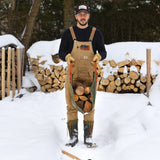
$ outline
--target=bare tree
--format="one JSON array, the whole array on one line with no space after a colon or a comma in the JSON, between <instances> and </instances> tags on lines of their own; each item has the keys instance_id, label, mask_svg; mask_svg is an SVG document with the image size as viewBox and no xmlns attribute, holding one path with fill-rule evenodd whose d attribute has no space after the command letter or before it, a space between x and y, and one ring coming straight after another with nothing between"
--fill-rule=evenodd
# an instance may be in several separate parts
<instances>
[{"instance_id":1,"label":"bare tree","mask_svg":"<svg viewBox=\"0 0 160 160\"><path fill-rule=\"evenodd\" d=\"M8 33L13 34L14 30L14 29L13 25L14 26L13 22L14 24L14 20L15 14L14 15L15 12L16 0L10 0L9 8L8 17Z\"/></svg>"},{"instance_id":2,"label":"bare tree","mask_svg":"<svg viewBox=\"0 0 160 160\"><path fill-rule=\"evenodd\" d=\"M74 23L74 0L64 0L64 29L65 29L73 25Z\"/></svg>"},{"instance_id":3,"label":"bare tree","mask_svg":"<svg viewBox=\"0 0 160 160\"><path fill-rule=\"evenodd\" d=\"M29 13L26 25L24 29L23 33L21 37L22 43L24 44L25 48L25 50L27 50L29 46L29 44L33 30L36 18L39 11L40 6L41 2L41 0L33 0L33 3L29 12ZM25 53L25 57L24 72L26 68L26 66L28 63L28 59L26 54Z\"/></svg>"}]
</instances>

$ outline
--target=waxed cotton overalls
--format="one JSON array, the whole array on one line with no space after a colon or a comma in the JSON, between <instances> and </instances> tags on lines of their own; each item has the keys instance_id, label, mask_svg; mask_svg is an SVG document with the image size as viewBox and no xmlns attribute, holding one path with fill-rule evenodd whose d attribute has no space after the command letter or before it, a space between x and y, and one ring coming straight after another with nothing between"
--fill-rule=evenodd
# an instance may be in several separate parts
<instances>
[{"instance_id":1,"label":"waxed cotton overalls","mask_svg":"<svg viewBox=\"0 0 160 160\"><path fill-rule=\"evenodd\" d=\"M73 86L76 86L79 82L86 85L90 86L92 84L93 80L93 73L94 63L90 63L93 62L94 53L92 45L92 42L96 28L94 27L93 26L91 34L88 42L81 42L76 40L76 37L74 31L72 27L70 27L70 31L73 39L74 41L73 48L71 52L72 57L76 60L75 61L73 64ZM67 114L68 122L72 120L74 120L78 119L77 110L72 104L71 101L70 81L70 66L68 66L65 83L65 91L67 107ZM92 111L89 113L84 115L84 121L94 121L94 112L95 108L93 107Z\"/></svg>"}]
</instances>

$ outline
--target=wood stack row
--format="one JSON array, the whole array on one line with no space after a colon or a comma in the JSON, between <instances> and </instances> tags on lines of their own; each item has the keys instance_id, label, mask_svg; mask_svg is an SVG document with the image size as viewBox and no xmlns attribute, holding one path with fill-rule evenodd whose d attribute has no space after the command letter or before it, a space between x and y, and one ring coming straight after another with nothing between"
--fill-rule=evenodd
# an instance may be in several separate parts
<instances>
[{"instance_id":1,"label":"wood stack row","mask_svg":"<svg viewBox=\"0 0 160 160\"><path fill-rule=\"evenodd\" d=\"M38 81L41 87L41 91L44 92L51 92L63 89L64 88L65 76L66 72L62 65L58 66L52 65L50 65L48 69L41 66L47 62L45 61L39 62L39 59L42 57L38 57L36 58L30 58L30 61L32 65L35 76L35 77Z\"/></svg>"},{"instance_id":2,"label":"wood stack row","mask_svg":"<svg viewBox=\"0 0 160 160\"><path fill-rule=\"evenodd\" d=\"M82 85L80 85L76 87L74 91L74 100L79 107L85 112L83 113L91 111L92 107L92 102L90 90L90 87L86 86L86 87Z\"/></svg>"},{"instance_id":3,"label":"wood stack row","mask_svg":"<svg viewBox=\"0 0 160 160\"><path fill-rule=\"evenodd\" d=\"M13 98L15 96L16 88L19 94L22 83L22 80L24 64L24 49L22 48L18 48L4 47L0 49L0 99L6 98L5 97L10 95L10 91L12 90L12 96Z\"/></svg>"},{"instance_id":4,"label":"wood stack row","mask_svg":"<svg viewBox=\"0 0 160 160\"><path fill-rule=\"evenodd\" d=\"M135 59L130 60L127 60L117 63L113 60L109 61L104 60L103 62L103 66L98 66L99 75L98 76L99 85L98 90L101 91L117 93L142 93L146 91L146 86L147 78L140 73L142 65L145 62L140 60L136 61ZM103 77L103 71L102 73L103 67L104 66L105 66L108 65L113 68L116 68L117 66L117 72L115 72L111 75L110 75L106 78ZM151 75L151 82L149 83L153 84L156 78L156 75ZM134 66L135 69L136 67L136 71L130 68Z\"/></svg>"},{"instance_id":5,"label":"wood stack row","mask_svg":"<svg viewBox=\"0 0 160 160\"><path fill-rule=\"evenodd\" d=\"M147 79L146 76L143 76L140 71L142 66L145 61L132 59L133 60L125 60L121 62L117 63L113 60L108 61L104 60L102 66L98 64L97 66L98 78L98 84L99 82L98 90L101 91L117 93L141 93L146 91L146 83ZM42 67L46 62L46 61L39 62L39 61L41 57L37 57L36 59L34 58L30 58L30 61L32 65L34 72L36 78L41 86L41 90L44 92L50 92L65 88L64 87L65 79L65 73L66 75L65 68L62 67L64 66L49 66L49 70ZM117 71L104 78L104 72L107 72L104 70L108 64L110 68L115 68L116 70ZM54 62L58 64L60 61L57 55L52 56ZM151 84L153 84L155 80L157 75L151 75ZM130 68L134 66L135 69L136 67L136 71L134 71Z\"/></svg>"}]
</instances>

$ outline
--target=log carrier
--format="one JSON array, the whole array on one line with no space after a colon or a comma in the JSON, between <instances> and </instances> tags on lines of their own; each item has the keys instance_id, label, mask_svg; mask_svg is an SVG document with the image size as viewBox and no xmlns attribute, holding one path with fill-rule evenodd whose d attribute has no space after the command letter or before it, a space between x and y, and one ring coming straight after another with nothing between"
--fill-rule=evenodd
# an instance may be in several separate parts
<instances>
[{"instance_id":1,"label":"log carrier","mask_svg":"<svg viewBox=\"0 0 160 160\"><path fill-rule=\"evenodd\" d=\"M79 111L84 114L84 113L88 113L91 112L94 106L95 102L96 91L97 81L97 65L95 61L94 65L93 78L93 82L91 86L85 86L82 84L78 86L74 89L73 86L73 79L72 66L72 62L70 65L70 81L71 97L71 101L73 106Z\"/></svg>"}]
</instances>

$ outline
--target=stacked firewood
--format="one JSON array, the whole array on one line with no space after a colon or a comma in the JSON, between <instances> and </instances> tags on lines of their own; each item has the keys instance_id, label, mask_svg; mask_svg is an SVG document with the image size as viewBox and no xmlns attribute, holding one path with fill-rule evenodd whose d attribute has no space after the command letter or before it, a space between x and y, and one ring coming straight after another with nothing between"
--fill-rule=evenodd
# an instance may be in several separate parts
<instances>
[{"instance_id":1,"label":"stacked firewood","mask_svg":"<svg viewBox=\"0 0 160 160\"><path fill-rule=\"evenodd\" d=\"M98 90L101 91L117 93L142 93L146 91L146 84L147 80L146 75L144 76L141 72L141 68L144 62L146 61L137 60L133 59L131 60L125 60L121 62L117 63L113 60L108 61L104 60L103 62L103 66L98 66L99 75L98 76L99 85ZM108 66L112 68L116 68L116 71L106 77L104 77L105 67ZM151 84L153 84L155 80L157 75L151 75Z\"/></svg>"},{"instance_id":2,"label":"stacked firewood","mask_svg":"<svg viewBox=\"0 0 160 160\"><path fill-rule=\"evenodd\" d=\"M51 92L63 89L64 88L65 76L66 72L62 65L57 66L55 65L50 65L49 68L44 68L43 66L46 62L47 61L43 61L39 62L39 61L41 57L36 57L38 58L30 58L30 61L32 65L35 76L35 77L38 81L41 87L41 91L44 92Z\"/></svg>"},{"instance_id":3,"label":"stacked firewood","mask_svg":"<svg viewBox=\"0 0 160 160\"><path fill-rule=\"evenodd\" d=\"M86 86L86 87L82 85L79 85L75 88L74 93L74 100L79 107L85 112L83 113L88 112L92 109L92 100L90 91L90 87L88 86Z\"/></svg>"},{"instance_id":4,"label":"stacked firewood","mask_svg":"<svg viewBox=\"0 0 160 160\"><path fill-rule=\"evenodd\" d=\"M145 62L146 61L131 59L133 60L125 60L121 62L117 63L113 60L107 61L108 60L103 60L102 65L97 64L98 80L98 90L101 91L117 93L142 93L146 91L146 83L147 79L146 76L141 73L142 66ZM41 91L46 92L52 92L58 90L60 90L64 88L66 69L59 65L58 67L58 64L60 61L57 55L54 55L52 58L55 63L57 63L57 65L50 65L47 69L42 66L47 62L45 61L39 61L41 57L40 56L36 58L30 58L30 61L32 65L34 72L35 76L37 79L41 87ZM157 75L151 75L151 84L153 84L155 80ZM106 72L109 72L108 76L106 76ZM108 67L108 71L106 71L107 66ZM81 102L75 102L78 103L83 103ZM80 96L78 99L80 100Z\"/></svg>"}]
</instances>

